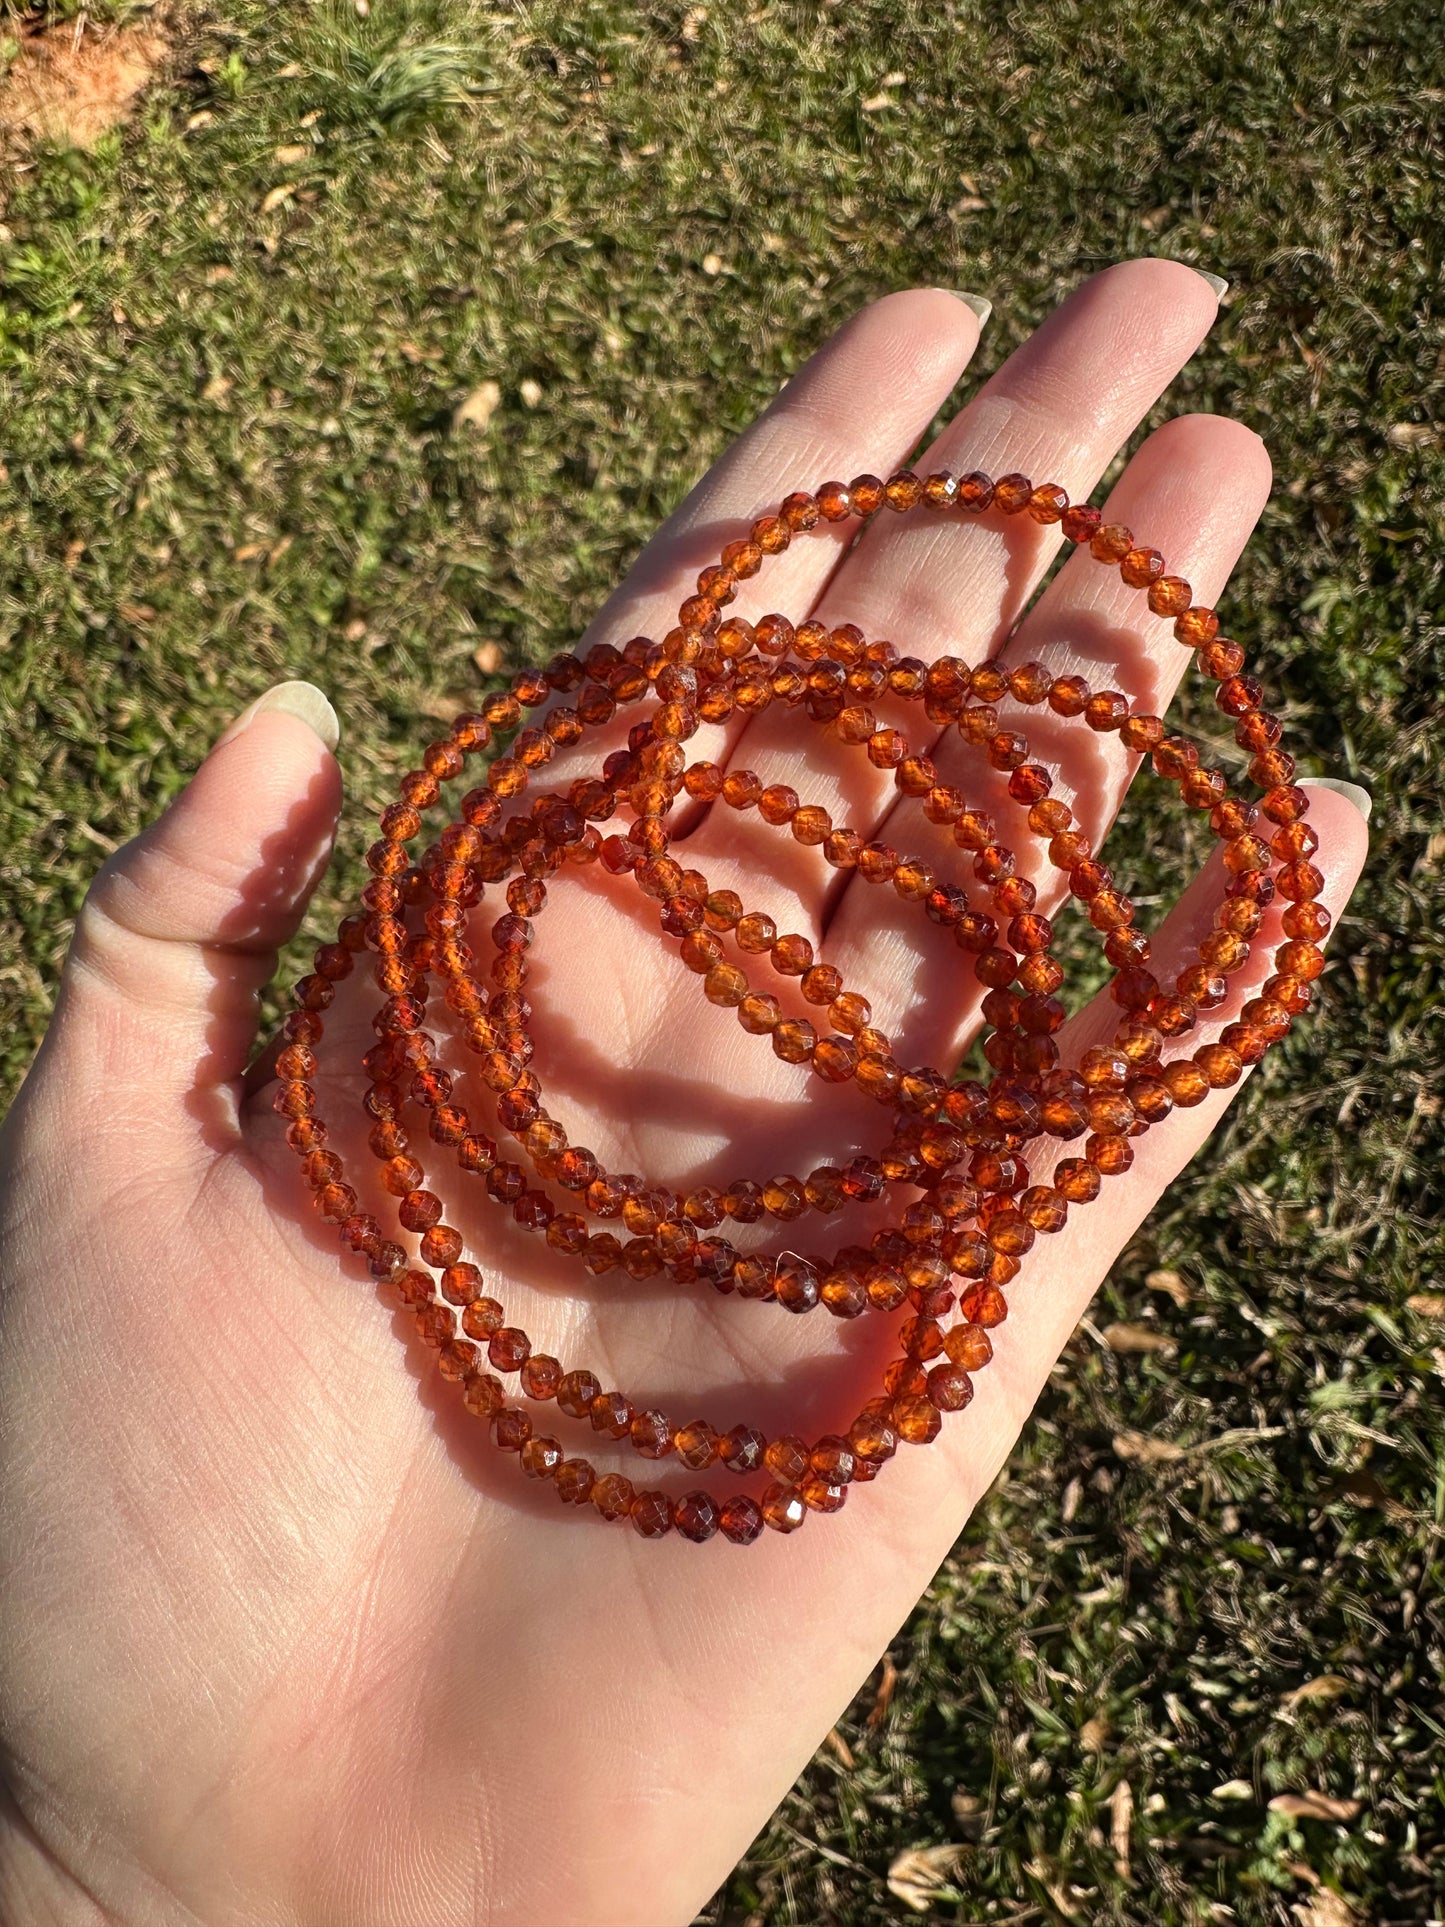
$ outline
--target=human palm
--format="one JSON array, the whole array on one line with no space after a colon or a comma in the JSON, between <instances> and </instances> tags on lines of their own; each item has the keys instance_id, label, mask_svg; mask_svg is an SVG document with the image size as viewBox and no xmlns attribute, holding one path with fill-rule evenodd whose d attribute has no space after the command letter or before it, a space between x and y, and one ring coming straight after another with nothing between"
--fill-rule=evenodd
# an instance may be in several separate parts
<instances>
[{"instance_id":1,"label":"human palm","mask_svg":"<svg viewBox=\"0 0 1445 1927\"><path fill-rule=\"evenodd\" d=\"M496 1455L385 1289L358 1282L303 1202L254 1044L255 1000L324 863L340 795L337 765L302 720L269 708L221 743L169 813L107 866L82 916L54 1023L0 1139L0 1389L6 1440L0 1475L0 1725L9 1793L0 1842L0 1915L22 1921L685 1922L725 1875L896 1631L1002 1462L1062 1344L1129 1234L1218 1120L1227 1092L1143 1138L1133 1171L1029 1258L974 1405L927 1451L904 1450L841 1514L747 1549L658 1542L568 1512ZM630 891L594 869L558 879L533 952L538 1067L552 1109L609 1163L679 1184L808 1169L877 1146L879 1113L791 1069L704 1002ZM867 529L851 551L825 532L771 563L736 607L853 621L913 654L1043 660L1162 709L1188 657L1113 574L1074 557L1035 601L1057 534L919 515ZM438 1168L472 1258L537 1346L674 1415L817 1434L846 1421L878 1382L878 1323L791 1318L692 1288L568 1270ZM662 634L698 568L788 488L898 466L925 434L975 348L977 317L951 294L920 290L878 302L824 348L661 530L588 639ZM1135 261L1086 283L945 428L919 465L1026 471L1085 497L1214 319L1214 291L1188 268ZM721 810L688 824L687 861L819 945L912 1061L950 1065L977 1023L976 984L938 931L756 822ZM1189 416L1154 433L1121 473L1108 506L1213 600L1268 493L1268 462L1256 437L1228 420ZM952 864L880 774L771 713L696 750L794 786L841 821ZM376 993L352 979L329 1017L320 1106L355 1166L360 1058ZM1133 772L1116 739L1052 739L1030 726L1097 839ZM1330 908L1341 908L1363 857L1363 823L1328 791L1315 804ZM1206 875L1167 920L1164 954L1196 939L1220 882ZM1066 1032L1065 1061L1112 1024L1096 1006Z\"/></svg>"}]
</instances>

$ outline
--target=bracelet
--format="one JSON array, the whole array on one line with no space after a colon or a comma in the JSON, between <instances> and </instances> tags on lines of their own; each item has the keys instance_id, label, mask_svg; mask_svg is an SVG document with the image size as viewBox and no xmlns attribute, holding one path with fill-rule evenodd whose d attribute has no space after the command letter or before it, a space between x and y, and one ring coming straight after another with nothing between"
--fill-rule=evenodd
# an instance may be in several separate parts
<instances>
[{"instance_id":1,"label":"bracelet","mask_svg":"<svg viewBox=\"0 0 1445 1927\"><path fill-rule=\"evenodd\" d=\"M1171 1112L1234 1084L1310 1005L1329 925L1304 792L1242 651L1158 553L1050 483L905 472L792 494L701 573L671 632L525 669L430 746L381 817L361 906L317 952L284 1023L275 1100L317 1212L414 1313L418 1333L497 1447L567 1503L656 1536L752 1543L766 1527L787 1534L876 1476L901 1442L926 1445L970 1399L1023 1256L1132 1163L1132 1140ZM711 1003L827 1084L853 1084L887 1114L881 1149L844 1165L686 1190L608 1169L545 1109L526 993L538 920L567 866L599 865L657 903L660 932ZM1261 800L1243 800L1188 740L1113 692L1042 666L906 658L853 626L725 616L739 584L812 529L920 507L942 514L1024 516L1051 525L1142 592L1213 683ZM469 1261L419 1158L419 1122L498 1207L592 1276L655 1277L841 1318L907 1311L881 1386L845 1430L814 1439L670 1418L533 1348ZM900 1064L867 1003L811 945L672 856L667 820L681 798L756 814L839 870L893 893L954 939L984 990L988 1083ZM1000 722L1004 705L1043 709L1118 737L1210 821L1228 878L1211 930L1169 984L1154 976L1149 937L1021 731ZM702 726L781 703L868 758L970 857L971 890L744 769L688 760L683 746ZM1102 937L1120 1020L1113 1042L1064 1067L1055 1038L1066 1017L1051 927L1009 841L1017 830L967 801L873 704L919 704L934 737L951 728L1007 778L1007 795ZM381 994L364 1100L380 1189L395 1201L396 1237L362 1206L317 1110L316 1076L325 1009L366 952ZM501 1377L517 1376L522 1394L653 1460L769 1477L761 1494L665 1493L595 1469L508 1399ZM720 1228L835 1214L857 1204L890 1212L887 1223L827 1255L736 1246ZM1276 895L1287 903L1271 976L1215 1041L1166 1054L1224 1002ZM557 752L639 704L649 705L595 774L518 803ZM496 1107L496 1139L461 1104L426 1021L434 998ZM512 740L419 860L407 853L446 783L506 734ZM485 968L467 938L477 904L505 886ZM1082 1137L1081 1153L1036 1170L1041 1150Z\"/></svg>"}]
</instances>

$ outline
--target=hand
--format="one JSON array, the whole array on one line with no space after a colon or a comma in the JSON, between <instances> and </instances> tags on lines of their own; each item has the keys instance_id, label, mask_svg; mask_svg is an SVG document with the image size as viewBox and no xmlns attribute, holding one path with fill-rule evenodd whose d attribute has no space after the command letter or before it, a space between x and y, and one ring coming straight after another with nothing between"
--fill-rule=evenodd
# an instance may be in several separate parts
<instances>
[{"instance_id":1,"label":"hand","mask_svg":"<svg viewBox=\"0 0 1445 1927\"><path fill-rule=\"evenodd\" d=\"M219 744L166 815L106 865L83 907L53 1024L0 1140L0 1404L6 1427L0 1482L0 1716L8 1793L0 1835L0 1913L6 1920L440 1923L686 1922L725 1876L889 1642L1004 1460L1057 1354L1124 1243L1225 1110L1222 1092L1141 1138L1134 1170L1029 1258L975 1401L930 1450L907 1449L839 1515L745 1549L658 1542L565 1511L494 1452L386 1289L358 1284L307 1207L261 1070L247 1078L256 1002L327 858L341 782L328 746L297 716L265 707ZM613 1164L673 1181L807 1169L878 1144L881 1115L788 1067L701 999L633 890L588 870L558 880L538 935L537 1064L573 1134ZM1190 657L1113 572L1074 557L1031 608L1058 531L919 515L872 525L847 557L827 533L792 546L736 606L853 621L913 653L1043 659L1162 710ZM674 1413L816 1434L846 1420L877 1383L882 1327L793 1318L666 1282L579 1281L482 1203L460 1222L495 1291L542 1348ZM663 633L696 569L790 488L900 465L949 397L979 338L975 312L948 292L914 291L880 300L824 346L660 530L587 639ZM1104 272L1077 291L947 426L918 466L1023 471L1084 498L1214 321L1214 289L1185 266L1138 260ZM752 820L720 809L698 822L686 848L710 879L814 938L900 1041L900 1058L946 1065L977 1027L977 985L941 933ZM1235 422L1195 415L1154 432L1124 468L1107 506L1215 601L1266 499L1270 467L1258 438ZM772 712L697 755L734 756L870 834L894 808L890 783ZM1133 774L1117 739L1058 735L1036 711L1028 726L1097 840ZM322 1112L348 1117L376 994L365 971L344 985L323 1045ZM1311 805L1336 915L1364 859L1364 824L1347 800L1324 790ZM1155 949L1168 957L1213 909L1217 870L1186 890ZM905 804L892 832L951 871L958 856ZM1116 1012L1096 1006L1071 1022L1064 1061L1110 1033Z\"/></svg>"}]
</instances>

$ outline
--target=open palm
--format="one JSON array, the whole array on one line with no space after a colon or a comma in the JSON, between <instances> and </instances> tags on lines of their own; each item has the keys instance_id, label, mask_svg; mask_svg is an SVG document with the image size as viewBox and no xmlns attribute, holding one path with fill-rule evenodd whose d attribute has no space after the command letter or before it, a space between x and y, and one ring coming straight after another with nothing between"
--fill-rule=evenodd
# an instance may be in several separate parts
<instances>
[{"instance_id":1,"label":"open palm","mask_svg":"<svg viewBox=\"0 0 1445 1927\"><path fill-rule=\"evenodd\" d=\"M1130 1176L1031 1255L974 1403L930 1451L904 1451L837 1516L747 1549L642 1538L564 1509L494 1452L386 1289L356 1282L307 1208L253 1051L256 999L325 862L341 784L331 753L296 716L267 709L222 742L166 817L107 865L84 910L55 1020L0 1143L0 1406L2 1410L0 1718L7 1797L0 1833L0 1914L25 1921L685 1922L724 1876L895 1633L1007 1453L1059 1349L1129 1234L1218 1120L1228 1092L1148 1134ZM631 889L592 870L559 878L535 948L537 1066L553 1109L610 1164L680 1184L798 1171L877 1147L879 1112L829 1093L703 1002ZM1035 601L1057 531L919 515L869 527L850 550L826 533L796 545L746 588L737 610L850 620L912 654L1040 660L1162 710L1188 657L1112 573L1073 557ZM849 1419L889 1355L878 1320L793 1319L692 1288L566 1270L437 1164L469 1253L537 1346L674 1415L817 1434ZM790 488L894 468L916 447L969 361L979 330L972 307L939 290L885 298L842 329L690 496L594 624L589 641L662 634L698 568ZM1211 325L1217 297L1191 269L1141 260L1083 286L945 428L923 465L1032 473L1083 499ZM942 933L753 820L720 810L692 824L686 860L819 946L911 1061L950 1064L976 1024L977 986ZM1268 494L1268 462L1256 436L1224 419L1189 416L1144 441L1108 504L1213 600ZM880 832L951 870L956 856L880 774L772 712L695 749L793 787L869 837ZM1116 738L1053 741L1031 725L1089 835L1102 837L1133 771ZM319 1084L327 1118L353 1115L375 993L352 980L332 1013ZM1314 806L1330 909L1341 908L1363 858L1364 828L1348 802L1324 792ZM1158 948L1182 951L1208 918L1220 879L1205 877L1173 912ZM1113 1021L1095 1008L1066 1031L1065 1062Z\"/></svg>"}]
</instances>

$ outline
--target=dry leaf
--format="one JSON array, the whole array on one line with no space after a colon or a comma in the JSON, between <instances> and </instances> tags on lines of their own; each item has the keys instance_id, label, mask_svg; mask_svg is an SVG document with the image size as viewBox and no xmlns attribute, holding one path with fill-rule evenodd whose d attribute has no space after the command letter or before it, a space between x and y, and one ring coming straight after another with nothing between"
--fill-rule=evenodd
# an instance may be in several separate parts
<instances>
[{"instance_id":1,"label":"dry leaf","mask_svg":"<svg viewBox=\"0 0 1445 1927\"><path fill-rule=\"evenodd\" d=\"M1362 1507L1379 1507L1389 1518L1408 1519L1413 1516L1409 1508L1391 1496L1379 1479L1365 1467L1349 1473L1337 1487L1337 1496L1343 1497Z\"/></svg>"},{"instance_id":2,"label":"dry leaf","mask_svg":"<svg viewBox=\"0 0 1445 1927\"><path fill-rule=\"evenodd\" d=\"M867 1717L867 1726L875 1730L884 1722L891 1705L898 1679L898 1671L890 1655L885 1654L881 1663L874 1704Z\"/></svg>"},{"instance_id":3,"label":"dry leaf","mask_svg":"<svg viewBox=\"0 0 1445 1927\"><path fill-rule=\"evenodd\" d=\"M295 195L297 183L282 183L268 191L261 203L259 212L263 215L273 211Z\"/></svg>"},{"instance_id":4,"label":"dry leaf","mask_svg":"<svg viewBox=\"0 0 1445 1927\"><path fill-rule=\"evenodd\" d=\"M937 1897L949 1887L969 1857L970 1849L958 1842L930 1847L909 1849L898 1855L891 1864L887 1876L887 1885L890 1892L916 1912L927 1913Z\"/></svg>"},{"instance_id":5,"label":"dry leaf","mask_svg":"<svg viewBox=\"0 0 1445 1927\"><path fill-rule=\"evenodd\" d=\"M493 640L482 643L473 653L473 660L476 666L483 674L490 675L496 673L502 663L502 652L499 644Z\"/></svg>"},{"instance_id":6,"label":"dry leaf","mask_svg":"<svg viewBox=\"0 0 1445 1927\"><path fill-rule=\"evenodd\" d=\"M1109 1720L1104 1715L1097 1715L1090 1718L1080 1730L1080 1742L1085 1751L1098 1754L1102 1752L1111 1729Z\"/></svg>"},{"instance_id":7,"label":"dry leaf","mask_svg":"<svg viewBox=\"0 0 1445 1927\"><path fill-rule=\"evenodd\" d=\"M1407 1308L1419 1316L1434 1319L1445 1318L1445 1293L1433 1292L1414 1293L1406 1299Z\"/></svg>"},{"instance_id":8,"label":"dry leaf","mask_svg":"<svg viewBox=\"0 0 1445 1927\"><path fill-rule=\"evenodd\" d=\"M983 1801L962 1788L956 1788L951 1797L951 1808L956 1825L965 1838L975 1841L981 1837L987 1824L987 1814Z\"/></svg>"},{"instance_id":9,"label":"dry leaf","mask_svg":"<svg viewBox=\"0 0 1445 1927\"><path fill-rule=\"evenodd\" d=\"M469 425L479 429L485 428L501 402L501 390L496 380L487 380L478 385L462 402L455 411L453 418L454 430Z\"/></svg>"},{"instance_id":10,"label":"dry leaf","mask_svg":"<svg viewBox=\"0 0 1445 1927\"><path fill-rule=\"evenodd\" d=\"M825 1737L824 1743L834 1755L845 1769L851 1771L856 1765L855 1757L845 1738L836 1727L832 1727Z\"/></svg>"},{"instance_id":11,"label":"dry leaf","mask_svg":"<svg viewBox=\"0 0 1445 1927\"><path fill-rule=\"evenodd\" d=\"M201 392L201 399L207 402L218 403L224 400L234 386L233 380L225 375L216 375L209 380Z\"/></svg>"},{"instance_id":12,"label":"dry leaf","mask_svg":"<svg viewBox=\"0 0 1445 1927\"><path fill-rule=\"evenodd\" d=\"M1102 1335L1109 1349L1120 1355L1147 1354L1171 1355L1177 1350L1177 1342L1166 1334L1147 1326L1125 1323L1114 1323L1105 1328Z\"/></svg>"},{"instance_id":13,"label":"dry leaf","mask_svg":"<svg viewBox=\"0 0 1445 1927\"><path fill-rule=\"evenodd\" d=\"M1221 1784L1214 1789L1211 1796L1214 1800L1229 1801L1245 1801L1254 1799L1254 1790L1250 1782L1236 1778Z\"/></svg>"},{"instance_id":14,"label":"dry leaf","mask_svg":"<svg viewBox=\"0 0 1445 1927\"><path fill-rule=\"evenodd\" d=\"M1157 1269L1147 1274L1145 1282L1148 1289L1167 1294L1181 1310L1190 1303L1191 1294L1184 1280L1177 1271L1170 1269Z\"/></svg>"},{"instance_id":15,"label":"dry leaf","mask_svg":"<svg viewBox=\"0 0 1445 1927\"><path fill-rule=\"evenodd\" d=\"M229 265L221 264L216 264L207 269L204 279L207 285L217 285L234 277L234 271Z\"/></svg>"},{"instance_id":16,"label":"dry leaf","mask_svg":"<svg viewBox=\"0 0 1445 1927\"><path fill-rule=\"evenodd\" d=\"M1282 1708L1291 1709L1306 1702L1318 1700L1333 1700L1349 1690L1349 1682L1340 1675L1326 1674L1306 1681L1283 1695L1280 1702Z\"/></svg>"},{"instance_id":17,"label":"dry leaf","mask_svg":"<svg viewBox=\"0 0 1445 1927\"><path fill-rule=\"evenodd\" d=\"M283 165L293 165L306 159L314 152L310 144L296 144L277 147L274 154L275 161Z\"/></svg>"},{"instance_id":18,"label":"dry leaf","mask_svg":"<svg viewBox=\"0 0 1445 1927\"><path fill-rule=\"evenodd\" d=\"M1184 1449L1174 1442L1132 1431L1113 1436L1112 1445L1116 1456L1123 1460L1147 1464L1174 1462L1186 1457Z\"/></svg>"},{"instance_id":19,"label":"dry leaf","mask_svg":"<svg viewBox=\"0 0 1445 1927\"><path fill-rule=\"evenodd\" d=\"M1396 423L1386 431L1386 440L1396 447L1409 448L1430 446L1440 439L1440 430L1434 423Z\"/></svg>"},{"instance_id":20,"label":"dry leaf","mask_svg":"<svg viewBox=\"0 0 1445 1927\"><path fill-rule=\"evenodd\" d=\"M1108 1803L1111 1813L1110 1842L1115 1855L1116 1871L1121 1878L1127 1880L1130 1874L1131 1831L1134 1808L1132 1790L1127 1779L1121 1779L1115 1788Z\"/></svg>"},{"instance_id":21,"label":"dry leaf","mask_svg":"<svg viewBox=\"0 0 1445 1927\"><path fill-rule=\"evenodd\" d=\"M259 542L253 542L238 547L234 552L233 559L238 562L245 562L253 560L265 553L267 544Z\"/></svg>"},{"instance_id":22,"label":"dry leaf","mask_svg":"<svg viewBox=\"0 0 1445 1927\"><path fill-rule=\"evenodd\" d=\"M1359 1927L1359 1915L1344 1897L1324 1887L1319 1887L1304 1900L1293 1905L1291 1911L1303 1927Z\"/></svg>"},{"instance_id":23,"label":"dry leaf","mask_svg":"<svg viewBox=\"0 0 1445 1927\"><path fill-rule=\"evenodd\" d=\"M1268 1802L1269 1810L1294 1818L1308 1818L1347 1824L1360 1814L1362 1803L1357 1799L1336 1797L1313 1790L1301 1794L1285 1792L1274 1797Z\"/></svg>"},{"instance_id":24,"label":"dry leaf","mask_svg":"<svg viewBox=\"0 0 1445 1927\"><path fill-rule=\"evenodd\" d=\"M118 612L125 621L135 626L143 626L155 620L158 611L152 606L142 603L123 601L118 605Z\"/></svg>"},{"instance_id":25,"label":"dry leaf","mask_svg":"<svg viewBox=\"0 0 1445 1927\"><path fill-rule=\"evenodd\" d=\"M519 388L519 395L525 406L530 410L539 406L543 398L543 391L540 384L536 380L529 378L521 382Z\"/></svg>"}]
</instances>

